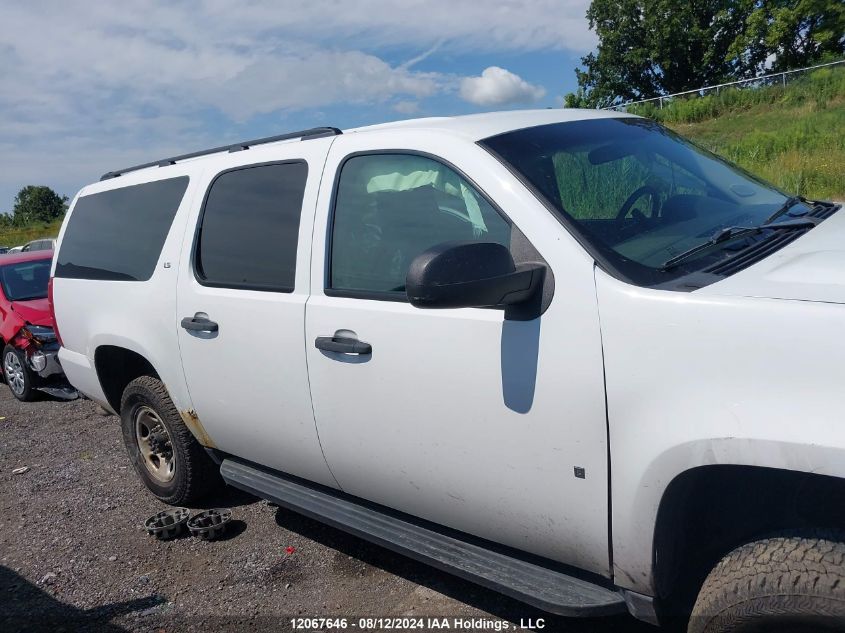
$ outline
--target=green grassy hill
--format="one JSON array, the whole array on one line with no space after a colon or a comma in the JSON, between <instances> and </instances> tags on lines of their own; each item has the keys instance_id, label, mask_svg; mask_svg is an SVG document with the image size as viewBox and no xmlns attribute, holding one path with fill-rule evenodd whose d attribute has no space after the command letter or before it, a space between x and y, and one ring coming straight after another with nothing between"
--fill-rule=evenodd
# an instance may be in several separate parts
<instances>
[{"instance_id":1,"label":"green grassy hill","mask_svg":"<svg viewBox=\"0 0 845 633\"><path fill-rule=\"evenodd\" d=\"M6 246L10 247L22 245L32 240L42 238L57 237L63 220L59 219L49 223L41 223L20 227L0 227L0 246Z\"/></svg>"},{"instance_id":2,"label":"green grassy hill","mask_svg":"<svg viewBox=\"0 0 845 633\"><path fill-rule=\"evenodd\" d=\"M688 138L758 175L788 192L803 195L811 199L845 199L845 68L838 66L817 70L784 86L732 89L702 97L674 100L660 109L651 104L630 107L629 112L654 118Z\"/></svg>"}]
</instances>

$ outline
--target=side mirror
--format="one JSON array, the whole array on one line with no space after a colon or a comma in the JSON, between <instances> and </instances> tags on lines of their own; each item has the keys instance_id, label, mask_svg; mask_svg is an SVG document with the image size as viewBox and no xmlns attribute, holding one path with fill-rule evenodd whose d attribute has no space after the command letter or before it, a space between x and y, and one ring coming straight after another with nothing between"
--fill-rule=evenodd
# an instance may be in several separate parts
<instances>
[{"instance_id":1,"label":"side mirror","mask_svg":"<svg viewBox=\"0 0 845 633\"><path fill-rule=\"evenodd\" d=\"M411 304L419 308L447 308L509 306L529 302L537 296L541 288L545 272L545 266L538 264L516 266L508 249L498 243L471 241L439 243L413 259L406 277L406 292Z\"/></svg>"}]
</instances>

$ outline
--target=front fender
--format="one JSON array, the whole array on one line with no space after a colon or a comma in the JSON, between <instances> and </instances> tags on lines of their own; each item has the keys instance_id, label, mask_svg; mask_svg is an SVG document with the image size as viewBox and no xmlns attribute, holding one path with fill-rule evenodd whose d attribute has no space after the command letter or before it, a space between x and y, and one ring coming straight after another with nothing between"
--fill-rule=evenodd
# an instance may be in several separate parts
<instances>
[{"instance_id":1,"label":"front fender","mask_svg":"<svg viewBox=\"0 0 845 633\"><path fill-rule=\"evenodd\" d=\"M614 574L616 583L620 586L651 595L654 591L653 564L654 541L659 509L666 493L673 481L692 470L702 467L718 465L747 466L779 469L845 478L845 448L754 438L719 437L692 441L670 447L655 458L643 471L638 480L630 482L633 495L628 501L614 496Z\"/></svg>"},{"instance_id":2,"label":"front fender","mask_svg":"<svg viewBox=\"0 0 845 633\"><path fill-rule=\"evenodd\" d=\"M0 343L0 347L4 346L7 342L13 342L18 336L20 330L26 323L17 313L10 309L4 310L0 314Z\"/></svg>"},{"instance_id":3,"label":"front fender","mask_svg":"<svg viewBox=\"0 0 845 633\"><path fill-rule=\"evenodd\" d=\"M840 422L845 406L845 340L841 335L845 305L739 297L722 297L633 287L598 271L596 277L604 352L610 441L613 560L615 583L641 593L653 594L653 541L658 509L663 495L672 480L690 469L718 464L764 467L845 477L845 426Z\"/></svg>"}]
</instances>

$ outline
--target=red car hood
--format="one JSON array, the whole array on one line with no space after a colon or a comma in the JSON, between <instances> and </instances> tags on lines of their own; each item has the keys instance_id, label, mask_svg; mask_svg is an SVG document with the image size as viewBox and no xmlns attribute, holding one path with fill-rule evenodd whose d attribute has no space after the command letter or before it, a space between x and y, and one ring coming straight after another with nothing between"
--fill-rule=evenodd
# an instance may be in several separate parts
<instances>
[{"instance_id":1,"label":"red car hood","mask_svg":"<svg viewBox=\"0 0 845 633\"><path fill-rule=\"evenodd\" d=\"M34 325L54 327L53 320L50 313L48 298L12 302L11 307L23 320Z\"/></svg>"}]
</instances>

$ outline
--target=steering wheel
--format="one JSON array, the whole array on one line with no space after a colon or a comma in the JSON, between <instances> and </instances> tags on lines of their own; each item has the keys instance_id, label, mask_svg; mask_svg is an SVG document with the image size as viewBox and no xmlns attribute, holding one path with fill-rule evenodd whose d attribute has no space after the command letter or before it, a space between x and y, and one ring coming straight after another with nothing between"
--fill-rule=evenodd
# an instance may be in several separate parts
<instances>
[{"instance_id":1,"label":"steering wheel","mask_svg":"<svg viewBox=\"0 0 845 633\"><path fill-rule=\"evenodd\" d=\"M651 197L651 211L650 218L656 218L659 202L659 197L660 193L656 187L652 185L643 185L630 194L618 212L615 220L620 223L625 219L635 203L643 196L648 195ZM637 219L642 219L646 217L641 211L635 209L635 213L639 216Z\"/></svg>"}]
</instances>

